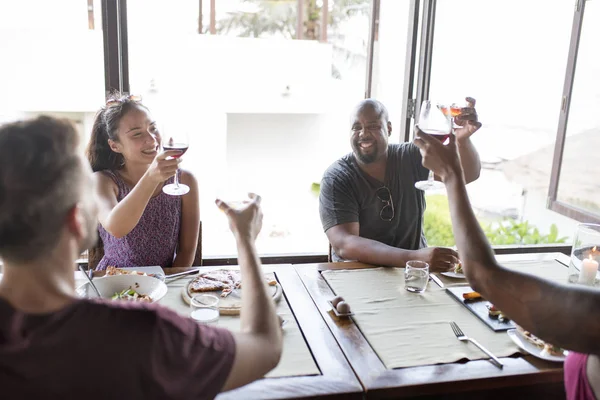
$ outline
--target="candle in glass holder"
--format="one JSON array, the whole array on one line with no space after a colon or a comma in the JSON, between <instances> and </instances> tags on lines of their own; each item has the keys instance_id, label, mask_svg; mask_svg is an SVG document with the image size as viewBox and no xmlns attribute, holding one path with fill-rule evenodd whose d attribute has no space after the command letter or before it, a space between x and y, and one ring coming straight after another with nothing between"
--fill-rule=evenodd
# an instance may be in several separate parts
<instances>
[{"instance_id":1,"label":"candle in glass holder","mask_svg":"<svg viewBox=\"0 0 600 400\"><path fill-rule=\"evenodd\" d=\"M594 284L599 264L596 260L592 259L592 254L590 254L588 259L582 259L582 266L580 272L579 279L579 283L588 284Z\"/></svg>"}]
</instances>

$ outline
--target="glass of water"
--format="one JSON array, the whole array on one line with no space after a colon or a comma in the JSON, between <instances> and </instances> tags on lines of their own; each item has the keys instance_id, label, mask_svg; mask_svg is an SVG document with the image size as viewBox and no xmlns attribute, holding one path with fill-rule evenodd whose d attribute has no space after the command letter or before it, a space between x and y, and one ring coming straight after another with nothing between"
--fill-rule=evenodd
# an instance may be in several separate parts
<instances>
[{"instance_id":1,"label":"glass of water","mask_svg":"<svg viewBox=\"0 0 600 400\"><path fill-rule=\"evenodd\" d=\"M407 261L405 269L405 287L407 291L414 293L423 293L426 289L428 283L429 277L429 264L425 262L419 261Z\"/></svg>"},{"instance_id":2,"label":"glass of water","mask_svg":"<svg viewBox=\"0 0 600 400\"><path fill-rule=\"evenodd\" d=\"M219 298L216 296L208 294L200 294L193 296L190 302L191 310L191 318L200 323L211 323L216 322L219 318Z\"/></svg>"}]
</instances>

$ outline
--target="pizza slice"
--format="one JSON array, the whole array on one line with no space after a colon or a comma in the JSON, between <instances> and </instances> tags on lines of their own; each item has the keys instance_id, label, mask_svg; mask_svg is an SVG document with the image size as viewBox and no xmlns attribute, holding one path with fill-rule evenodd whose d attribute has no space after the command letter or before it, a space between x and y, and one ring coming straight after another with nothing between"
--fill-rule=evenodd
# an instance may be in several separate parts
<instances>
[{"instance_id":1,"label":"pizza slice","mask_svg":"<svg viewBox=\"0 0 600 400\"><path fill-rule=\"evenodd\" d=\"M234 270L230 270L229 272L229 276L231 280L233 283L233 287L237 289L241 288L241 275L240 271Z\"/></svg>"},{"instance_id":2,"label":"pizza slice","mask_svg":"<svg viewBox=\"0 0 600 400\"><path fill-rule=\"evenodd\" d=\"M276 286L277 284L277 282L275 278L272 278L268 276L265 276L265 280L269 286ZM241 289L242 285L241 278L240 276L240 280L236 281L235 280L234 288L237 289Z\"/></svg>"},{"instance_id":3,"label":"pizza slice","mask_svg":"<svg viewBox=\"0 0 600 400\"><path fill-rule=\"evenodd\" d=\"M197 276L199 277L194 278L190 284L189 287L190 292L207 292L221 290L227 288L228 286L221 282L214 280L208 279L202 276Z\"/></svg>"},{"instance_id":4,"label":"pizza slice","mask_svg":"<svg viewBox=\"0 0 600 400\"><path fill-rule=\"evenodd\" d=\"M220 282L228 286L233 286L235 283L231 277L231 276L228 270L219 270L215 271L211 271L206 273L201 274L200 276L206 279L215 281Z\"/></svg>"}]
</instances>

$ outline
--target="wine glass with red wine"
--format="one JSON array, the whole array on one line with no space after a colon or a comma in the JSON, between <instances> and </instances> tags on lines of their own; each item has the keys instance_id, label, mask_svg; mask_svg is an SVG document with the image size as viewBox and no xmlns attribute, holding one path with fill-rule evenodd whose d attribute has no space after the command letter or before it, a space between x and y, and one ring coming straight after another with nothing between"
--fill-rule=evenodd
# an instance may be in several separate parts
<instances>
[{"instance_id":1,"label":"wine glass with red wine","mask_svg":"<svg viewBox=\"0 0 600 400\"><path fill-rule=\"evenodd\" d=\"M162 143L163 151L179 151L179 153L168 158L168 159L179 158L188 150L189 144L189 137L185 131L177 130L167 132L166 136L163 132ZM189 192L190 188L186 185L179 182L178 172L174 177L174 183L163 186L163 192L170 195L177 196L185 195Z\"/></svg>"},{"instance_id":2,"label":"wine glass with red wine","mask_svg":"<svg viewBox=\"0 0 600 400\"><path fill-rule=\"evenodd\" d=\"M434 137L443 143L447 141L452 131L452 123L450 115L444 107L434 103L429 100L424 100L421 106L418 123L418 128L422 131ZM414 184L416 188L422 191L444 189L444 183L434 180L434 175L432 170L429 173L428 179L424 181L419 181Z\"/></svg>"}]
</instances>

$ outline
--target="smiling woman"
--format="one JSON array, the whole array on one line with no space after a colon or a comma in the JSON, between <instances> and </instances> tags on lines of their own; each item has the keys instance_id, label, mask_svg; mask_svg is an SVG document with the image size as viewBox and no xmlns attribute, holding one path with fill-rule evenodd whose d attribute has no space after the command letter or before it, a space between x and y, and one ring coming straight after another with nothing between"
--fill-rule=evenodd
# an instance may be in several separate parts
<instances>
[{"instance_id":1,"label":"smiling woman","mask_svg":"<svg viewBox=\"0 0 600 400\"><path fill-rule=\"evenodd\" d=\"M120 96L116 94L108 100L107 104L97 113L87 153L95 178L95 191L99 201L99 233L104 249L104 256L95 268L104 269L111 265L121 268L156 265L163 267L188 267L192 265L196 251L200 224L197 184L193 174L178 169L181 150L160 151L162 139L160 132L148 109L135 96ZM163 187L173 181L176 174L191 191L184 197L170 196L163 192Z\"/></svg>"}]
</instances>

